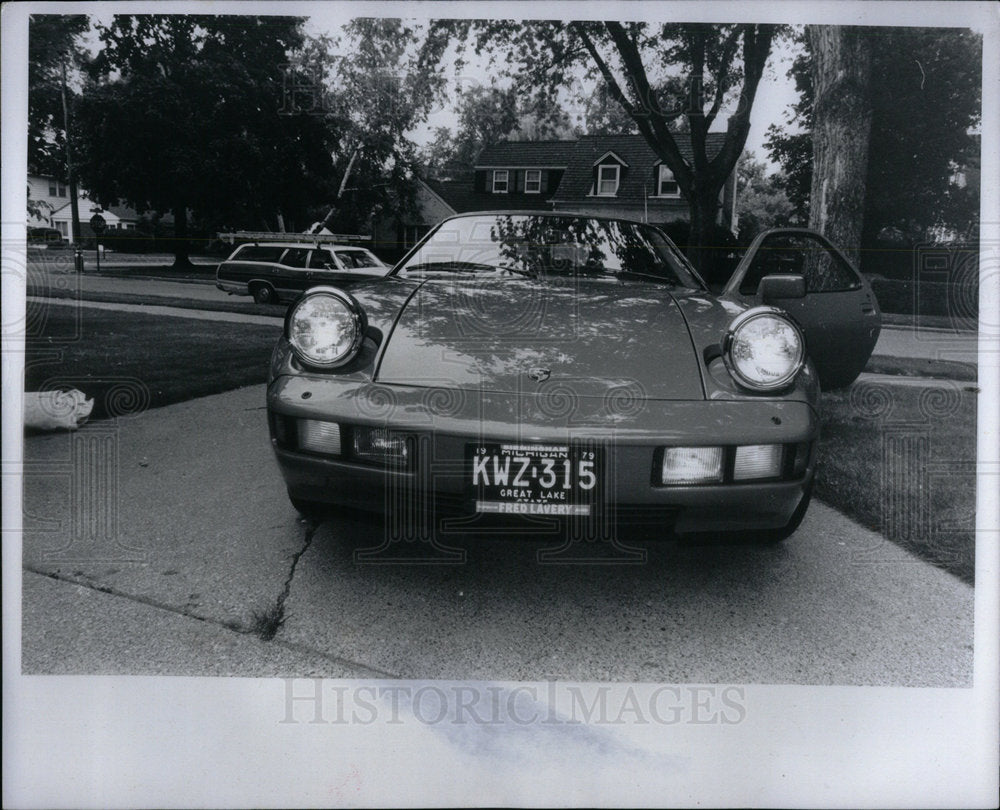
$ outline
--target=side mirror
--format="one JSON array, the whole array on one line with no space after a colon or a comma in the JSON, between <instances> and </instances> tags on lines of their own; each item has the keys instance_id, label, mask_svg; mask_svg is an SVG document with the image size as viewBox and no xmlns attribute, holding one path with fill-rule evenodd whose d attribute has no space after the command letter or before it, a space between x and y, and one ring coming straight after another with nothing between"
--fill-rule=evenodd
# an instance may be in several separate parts
<instances>
[{"instance_id":1,"label":"side mirror","mask_svg":"<svg viewBox=\"0 0 1000 810\"><path fill-rule=\"evenodd\" d=\"M785 275L770 275L762 277L758 289L758 296L763 304L770 304L782 299L802 299L806 294L805 278L801 275L783 274Z\"/></svg>"}]
</instances>

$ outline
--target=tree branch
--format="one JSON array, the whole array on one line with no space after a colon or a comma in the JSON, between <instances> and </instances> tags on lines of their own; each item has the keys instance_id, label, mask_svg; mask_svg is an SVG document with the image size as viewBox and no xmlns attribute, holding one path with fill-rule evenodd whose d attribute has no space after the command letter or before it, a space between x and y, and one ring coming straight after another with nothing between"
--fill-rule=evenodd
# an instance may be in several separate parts
<instances>
[{"instance_id":1,"label":"tree branch","mask_svg":"<svg viewBox=\"0 0 1000 810\"><path fill-rule=\"evenodd\" d=\"M690 199L693 175L691 167L683 157L672 134L666 126L665 116L661 115L656 103L656 109L650 109L647 127L640 126L640 130L658 157L668 165L686 198ZM637 46L618 22L605 22L606 26L622 59L625 69L632 80L640 99L655 103ZM639 122L634 112L629 113Z\"/></svg>"},{"instance_id":2,"label":"tree branch","mask_svg":"<svg viewBox=\"0 0 1000 810\"><path fill-rule=\"evenodd\" d=\"M740 27L736 26L727 37L724 43L722 57L717 71L713 74L716 84L715 95L712 106L706 117L707 129L714 121L721 106L725 93L728 89L725 82L725 75L728 68L733 59L739 39Z\"/></svg>"},{"instance_id":3,"label":"tree branch","mask_svg":"<svg viewBox=\"0 0 1000 810\"><path fill-rule=\"evenodd\" d=\"M743 50L744 72L744 81L736 111L731 118L731 125L727 130L723 145L712 162L712 167L720 171L733 167L743 150L749 131L749 118L757 90L770 50L772 40L776 32L776 25L748 25L743 28L744 39Z\"/></svg>"}]
</instances>

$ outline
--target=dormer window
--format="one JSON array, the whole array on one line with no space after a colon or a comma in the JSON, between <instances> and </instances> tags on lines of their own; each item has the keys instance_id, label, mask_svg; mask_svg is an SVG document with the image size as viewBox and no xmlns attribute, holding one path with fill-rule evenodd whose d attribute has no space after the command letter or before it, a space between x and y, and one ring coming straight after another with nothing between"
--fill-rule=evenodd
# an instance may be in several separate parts
<instances>
[{"instance_id":1,"label":"dormer window","mask_svg":"<svg viewBox=\"0 0 1000 810\"><path fill-rule=\"evenodd\" d=\"M501 193L506 194L509 190L509 174L508 170L494 170L493 175L493 185L492 189L493 193L497 194Z\"/></svg>"},{"instance_id":2,"label":"dormer window","mask_svg":"<svg viewBox=\"0 0 1000 810\"><path fill-rule=\"evenodd\" d=\"M541 194L541 170L526 170L525 175L524 190L526 194Z\"/></svg>"},{"instance_id":3,"label":"dormer window","mask_svg":"<svg viewBox=\"0 0 1000 810\"><path fill-rule=\"evenodd\" d=\"M602 165L598 166L596 189L596 196L616 196L619 185L620 171L620 166L616 164L610 165Z\"/></svg>"},{"instance_id":4,"label":"dormer window","mask_svg":"<svg viewBox=\"0 0 1000 810\"><path fill-rule=\"evenodd\" d=\"M665 164L659 164L657 176L657 196L661 197L678 198L681 196L679 186L675 179L671 170Z\"/></svg>"}]
</instances>

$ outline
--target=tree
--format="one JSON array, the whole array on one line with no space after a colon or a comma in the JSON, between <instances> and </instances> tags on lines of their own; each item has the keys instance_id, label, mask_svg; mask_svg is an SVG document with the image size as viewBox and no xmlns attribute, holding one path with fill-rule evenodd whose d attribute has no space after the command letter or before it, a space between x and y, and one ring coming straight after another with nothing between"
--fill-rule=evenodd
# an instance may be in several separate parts
<instances>
[{"instance_id":1,"label":"tree","mask_svg":"<svg viewBox=\"0 0 1000 810\"><path fill-rule=\"evenodd\" d=\"M483 148L506 139L515 131L519 124L518 94L516 88L502 89L477 85L462 92L457 103L458 120L455 134L441 126L435 132L435 138L424 151L425 161L429 170L443 179L461 178L470 175L477 156Z\"/></svg>"},{"instance_id":2,"label":"tree","mask_svg":"<svg viewBox=\"0 0 1000 810\"><path fill-rule=\"evenodd\" d=\"M324 94L322 109L333 135L334 185L326 200L327 213L321 220L328 229L354 232L369 227L373 219L386 215L403 215L415 205L415 182L419 161L416 146L407 135L428 115L444 84L441 77L417 65L419 31L403 20L358 18L343 25L344 47L339 49L350 55L339 57L332 54L340 43L323 37L309 41L297 60L316 75Z\"/></svg>"},{"instance_id":3,"label":"tree","mask_svg":"<svg viewBox=\"0 0 1000 810\"><path fill-rule=\"evenodd\" d=\"M868 151L872 112L869 91L871 60L868 40L858 29L841 26L808 26L807 33L814 56L812 77L815 97L813 111L813 172L810 196L810 227L822 232L858 264L865 200L865 183L868 166Z\"/></svg>"},{"instance_id":4,"label":"tree","mask_svg":"<svg viewBox=\"0 0 1000 810\"><path fill-rule=\"evenodd\" d=\"M288 86L290 53L302 45L301 19L289 17L120 15L98 30L103 48L90 66L91 80L80 102L78 152L81 156L80 176L102 205L123 199L138 210L172 211L175 224L175 266L188 265L188 212L210 224L239 223L266 225L278 216L306 219L306 209L327 195L331 170L330 129L323 117L303 111L282 114L283 88Z\"/></svg>"},{"instance_id":5,"label":"tree","mask_svg":"<svg viewBox=\"0 0 1000 810\"><path fill-rule=\"evenodd\" d=\"M441 58L449 41L458 41L460 50L468 37L473 36L477 54L489 53L495 69L515 79L523 92L548 92L569 85L575 71L582 69L598 81L631 118L656 155L670 168L691 211L691 236L688 254L698 266L703 265L718 210L720 192L736 165L749 131L749 115L777 27L770 25L661 24L606 22L437 21L432 28L423 54L427 64ZM706 136L722 109L729 105L735 106L720 152L710 157L706 148ZM689 161L682 153L670 125L680 117L686 120L693 156ZM673 93L669 78L683 79L684 95L679 100ZM671 89L666 98L656 90L661 86ZM497 65L496 55L503 54L503 67Z\"/></svg>"},{"instance_id":6,"label":"tree","mask_svg":"<svg viewBox=\"0 0 1000 810\"><path fill-rule=\"evenodd\" d=\"M871 45L871 74L877 86L871 95L872 119L861 243L871 248L884 233L898 233L913 242L927 238L928 232L942 226L959 234L972 228L978 218L978 188L973 185L960 186L951 181L958 168L978 165L979 137L973 133L980 119L982 37L960 29L881 28L863 30ZM797 211L807 206L812 174L813 89L812 78L813 52L804 33L797 39L802 49L790 68L801 96L784 127L771 126L767 144L771 157L784 168L786 190Z\"/></svg>"},{"instance_id":7,"label":"tree","mask_svg":"<svg viewBox=\"0 0 1000 810\"><path fill-rule=\"evenodd\" d=\"M535 141L548 139L571 138L576 134L569 117L556 98L525 96L515 87L504 89L477 85L462 92L457 103L458 122L455 134L443 126L436 129L434 138L424 150L424 161L429 171L442 179L454 179L470 177L477 157L483 148L507 140Z\"/></svg>"},{"instance_id":8,"label":"tree","mask_svg":"<svg viewBox=\"0 0 1000 810\"><path fill-rule=\"evenodd\" d=\"M90 26L87 17L82 15L31 15L29 25L28 167L30 173L52 176L67 183L70 190L72 235L77 239L80 233L76 178L70 143L66 133L70 130L76 95L69 83L69 78L86 60L78 41L80 35ZM29 216L40 214L40 208L29 200Z\"/></svg>"},{"instance_id":9,"label":"tree","mask_svg":"<svg viewBox=\"0 0 1000 810\"><path fill-rule=\"evenodd\" d=\"M737 207L739 227L739 241L746 245L758 234L771 228L793 225L793 208L784 189L784 178L780 173L767 176L765 164L755 158L752 152L744 152L738 167L737 194Z\"/></svg>"},{"instance_id":10,"label":"tree","mask_svg":"<svg viewBox=\"0 0 1000 810\"><path fill-rule=\"evenodd\" d=\"M812 173L813 88L811 63L812 55L804 29L791 37L791 41L799 46L799 50L787 74L794 79L799 98L785 114L785 127L773 122L768 128L765 144L772 160L782 167L777 183L785 192L794 210L793 224L804 226L808 224Z\"/></svg>"}]
</instances>

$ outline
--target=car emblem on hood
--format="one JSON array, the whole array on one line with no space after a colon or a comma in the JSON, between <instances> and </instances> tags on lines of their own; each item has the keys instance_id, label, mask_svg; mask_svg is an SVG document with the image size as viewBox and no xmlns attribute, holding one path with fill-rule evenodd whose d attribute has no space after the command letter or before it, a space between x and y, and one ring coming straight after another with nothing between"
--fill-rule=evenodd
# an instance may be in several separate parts
<instances>
[{"instance_id":1,"label":"car emblem on hood","mask_svg":"<svg viewBox=\"0 0 1000 810\"><path fill-rule=\"evenodd\" d=\"M536 382L544 382L549 378L551 373L549 369L541 367L533 367L527 372L530 379Z\"/></svg>"}]
</instances>

